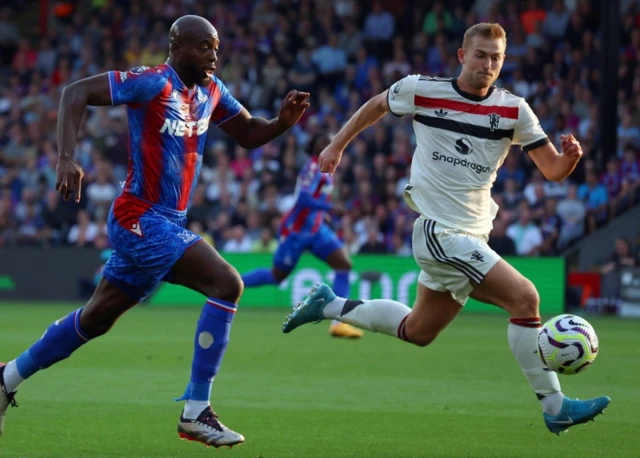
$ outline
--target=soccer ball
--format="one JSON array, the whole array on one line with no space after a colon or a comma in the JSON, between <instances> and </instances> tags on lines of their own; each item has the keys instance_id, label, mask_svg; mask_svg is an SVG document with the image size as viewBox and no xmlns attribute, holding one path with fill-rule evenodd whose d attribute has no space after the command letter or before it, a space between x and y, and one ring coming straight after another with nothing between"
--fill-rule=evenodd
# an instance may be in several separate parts
<instances>
[{"instance_id":1,"label":"soccer ball","mask_svg":"<svg viewBox=\"0 0 640 458\"><path fill-rule=\"evenodd\" d=\"M599 347L598 339L594 329L585 319L571 314L565 314L549 319L542 327L538 335L538 352L544 364L550 369L558 373L566 375L572 375L583 371L591 365L597 356Z\"/></svg>"}]
</instances>

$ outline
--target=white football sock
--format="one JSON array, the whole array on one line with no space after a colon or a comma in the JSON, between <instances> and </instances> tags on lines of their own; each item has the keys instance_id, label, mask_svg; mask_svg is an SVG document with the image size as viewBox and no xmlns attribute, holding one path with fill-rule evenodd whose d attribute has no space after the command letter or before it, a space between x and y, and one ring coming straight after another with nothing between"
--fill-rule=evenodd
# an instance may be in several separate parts
<instances>
[{"instance_id":1,"label":"white football sock","mask_svg":"<svg viewBox=\"0 0 640 458\"><path fill-rule=\"evenodd\" d=\"M210 405L210 401L201 401L187 400L184 407L183 416L186 419L195 420L202 412L206 408Z\"/></svg>"},{"instance_id":2,"label":"white football sock","mask_svg":"<svg viewBox=\"0 0 640 458\"><path fill-rule=\"evenodd\" d=\"M546 368L538 353L537 339L541 324L539 317L527 319L510 319L508 327L508 339L510 348L530 385L540 400L544 412L550 415L556 415L560 412L564 396L561 391L560 384L556 373Z\"/></svg>"},{"instance_id":3,"label":"white football sock","mask_svg":"<svg viewBox=\"0 0 640 458\"><path fill-rule=\"evenodd\" d=\"M8 393L15 391L17 388L24 380L20 375L17 369L15 360L11 360L5 367L3 375L3 380L6 389Z\"/></svg>"},{"instance_id":4,"label":"white football sock","mask_svg":"<svg viewBox=\"0 0 640 458\"><path fill-rule=\"evenodd\" d=\"M405 319L411 311L409 307L399 302L388 299L362 300L348 300L338 297L324 307L323 313L326 318L337 320L369 331L378 332L406 340L404 336L404 327Z\"/></svg>"}]
</instances>

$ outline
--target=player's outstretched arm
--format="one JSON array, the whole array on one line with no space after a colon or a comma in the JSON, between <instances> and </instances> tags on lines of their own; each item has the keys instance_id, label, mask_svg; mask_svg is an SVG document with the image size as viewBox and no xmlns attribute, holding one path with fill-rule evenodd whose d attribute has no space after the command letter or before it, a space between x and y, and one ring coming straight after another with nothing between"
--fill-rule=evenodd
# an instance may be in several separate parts
<instances>
[{"instance_id":1,"label":"player's outstretched arm","mask_svg":"<svg viewBox=\"0 0 640 458\"><path fill-rule=\"evenodd\" d=\"M376 122L390 111L387 98L388 90L373 97L358 110L336 135L328 146L321 153L318 160L321 172L333 174L340 162L343 151L354 138L362 131Z\"/></svg>"},{"instance_id":2,"label":"player's outstretched arm","mask_svg":"<svg viewBox=\"0 0 640 458\"><path fill-rule=\"evenodd\" d=\"M561 181L565 179L572 173L583 154L580 144L571 134L561 136L561 142L562 154L559 154L553 144L550 142L543 146L529 151L529 154L538 168L541 170L546 179L553 181Z\"/></svg>"},{"instance_id":3,"label":"player's outstretched arm","mask_svg":"<svg viewBox=\"0 0 640 458\"><path fill-rule=\"evenodd\" d=\"M219 126L225 132L229 135L242 147L248 149L257 148L273 140L281 135L298 122L304 112L310 105L307 100L310 94L306 92L299 92L293 89L285 98L282 103L278 117L271 120L252 116L244 107L238 115L231 118Z\"/></svg>"},{"instance_id":4,"label":"player's outstretched arm","mask_svg":"<svg viewBox=\"0 0 640 458\"><path fill-rule=\"evenodd\" d=\"M56 189L64 196L64 200L68 200L75 190L75 201L80 202L81 182L84 173L81 168L75 161L75 147L78 130L87 105L96 106L112 105L108 75L106 73L77 81L68 86L63 90L59 106L57 125L58 162L56 171L57 175Z\"/></svg>"}]
</instances>

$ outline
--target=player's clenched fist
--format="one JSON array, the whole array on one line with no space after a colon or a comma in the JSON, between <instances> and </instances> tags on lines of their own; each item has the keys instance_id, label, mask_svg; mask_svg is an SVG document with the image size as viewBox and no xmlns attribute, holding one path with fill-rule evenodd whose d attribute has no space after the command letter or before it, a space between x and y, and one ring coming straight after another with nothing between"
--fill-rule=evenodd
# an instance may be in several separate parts
<instances>
[{"instance_id":1,"label":"player's clenched fist","mask_svg":"<svg viewBox=\"0 0 640 458\"><path fill-rule=\"evenodd\" d=\"M67 157L60 157L57 164L56 171L57 178L56 189L62 194L65 201L69 200L73 191L75 193L75 200L77 204L80 200L81 196L81 182L84 175L82 168L72 159Z\"/></svg>"},{"instance_id":2,"label":"player's clenched fist","mask_svg":"<svg viewBox=\"0 0 640 458\"><path fill-rule=\"evenodd\" d=\"M563 154L573 159L578 160L582 157L583 153L581 146L577 139L571 134L567 135L561 135L561 147Z\"/></svg>"},{"instance_id":3,"label":"player's clenched fist","mask_svg":"<svg viewBox=\"0 0 640 458\"><path fill-rule=\"evenodd\" d=\"M320 171L326 173L333 174L337 168L341 160L342 152L341 150L335 147L330 144L323 150L319 156L318 160Z\"/></svg>"}]
</instances>

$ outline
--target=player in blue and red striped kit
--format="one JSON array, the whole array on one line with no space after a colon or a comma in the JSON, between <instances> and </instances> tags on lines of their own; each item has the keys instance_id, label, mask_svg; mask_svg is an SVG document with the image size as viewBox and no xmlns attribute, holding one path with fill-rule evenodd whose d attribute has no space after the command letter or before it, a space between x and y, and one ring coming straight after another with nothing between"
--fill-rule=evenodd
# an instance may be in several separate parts
<instances>
[{"instance_id":1,"label":"player in blue and red striped kit","mask_svg":"<svg viewBox=\"0 0 640 458\"><path fill-rule=\"evenodd\" d=\"M305 251L309 251L327 263L335 272L333 288L341 291L344 298L349 296L349 274L352 266L349 257L343 249L343 243L325 222L325 215L335 209L330 202L333 188L333 177L329 174L320 172L317 160L318 155L330 142L328 135L318 135L310 141L308 151L310 157L299 173L296 186L296 200L292 209L283 216L280 228L280 242L274 257L272 269L262 268L247 273L242 276L245 287L255 287L265 285L277 285L287 278ZM336 337L358 338L363 335L363 331L335 320L330 327L330 334Z\"/></svg>"},{"instance_id":2,"label":"player in blue and red striped kit","mask_svg":"<svg viewBox=\"0 0 640 458\"><path fill-rule=\"evenodd\" d=\"M108 231L114 250L104 269L102 278L93 296L86 305L53 323L36 343L7 365L0 364L0 435L7 407L15 404L16 387L30 376L66 358L85 343L107 332L121 315L146 297L162 281L179 284L201 293L207 297L196 331L191 377L185 393L179 400L186 401L178 426L180 437L215 446L230 446L243 442L244 437L221 424L210 405L210 390L228 344L231 325L243 287L239 273L199 236L186 229L186 211L199 175L207 129L212 122L246 148L256 148L276 138L296 123L308 105L308 93L293 91L283 100L278 117L269 121L251 116L214 75L219 43L217 31L207 20L197 16L184 16L174 23L169 33L170 50L167 62L155 68L138 67L125 72L110 72L78 81L64 89L60 103L58 123L58 143L57 188L67 201L75 191L75 200L79 203L83 171L74 159L76 137L86 106L126 105L129 124L129 171L123 191L113 204L108 219Z\"/></svg>"}]
</instances>

